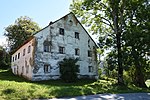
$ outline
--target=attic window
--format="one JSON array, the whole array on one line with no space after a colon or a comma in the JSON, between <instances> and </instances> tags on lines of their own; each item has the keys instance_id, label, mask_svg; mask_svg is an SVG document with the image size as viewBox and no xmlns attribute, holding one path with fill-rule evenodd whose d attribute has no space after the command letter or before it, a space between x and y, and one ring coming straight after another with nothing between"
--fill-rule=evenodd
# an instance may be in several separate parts
<instances>
[{"instance_id":1,"label":"attic window","mask_svg":"<svg viewBox=\"0 0 150 100\"><path fill-rule=\"evenodd\" d=\"M60 35L64 35L64 29L63 28L59 28L59 33Z\"/></svg>"},{"instance_id":2,"label":"attic window","mask_svg":"<svg viewBox=\"0 0 150 100\"><path fill-rule=\"evenodd\" d=\"M50 49L51 41L44 41L43 45L44 47L44 52L50 52Z\"/></svg>"},{"instance_id":3,"label":"attic window","mask_svg":"<svg viewBox=\"0 0 150 100\"><path fill-rule=\"evenodd\" d=\"M31 50L31 46L28 46L28 52L29 54Z\"/></svg>"},{"instance_id":4,"label":"attic window","mask_svg":"<svg viewBox=\"0 0 150 100\"><path fill-rule=\"evenodd\" d=\"M88 50L88 57L92 57L92 51L90 50Z\"/></svg>"},{"instance_id":5,"label":"attic window","mask_svg":"<svg viewBox=\"0 0 150 100\"><path fill-rule=\"evenodd\" d=\"M73 25L73 21L71 20L69 20L69 25L72 26Z\"/></svg>"},{"instance_id":6,"label":"attic window","mask_svg":"<svg viewBox=\"0 0 150 100\"><path fill-rule=\"evenodd\" d=\"M23 49L23 56L25 56L25 49Z\"/></svg>"},{"instance_id":7,"label":"attic window","mask_svg":"<svg viewBox=\"0 0 150 100\"><path fill-rule=\"evenodd\" d=\"M75 32L75 38L78 39L79 39L79 33L77 32Z\"/></svg>"}]
</instances>

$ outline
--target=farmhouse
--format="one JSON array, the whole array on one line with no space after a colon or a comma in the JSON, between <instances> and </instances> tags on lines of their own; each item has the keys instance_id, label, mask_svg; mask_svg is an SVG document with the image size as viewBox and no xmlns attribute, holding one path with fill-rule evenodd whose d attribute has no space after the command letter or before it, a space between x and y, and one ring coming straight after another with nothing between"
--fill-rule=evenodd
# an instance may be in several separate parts
<instances>
[{"instance_id":1,"label":"farmhouse","mask_svg":"<svg viewBox=\"0 0 150 100\"><path fill-rule=\"evenodd\" d=\"M70 13L59 19L54 22L50 22L50 24L41 30L36 33L31 37L21 46L12 54L12 59L11 64L12 72L16 75L18 75L27 78L28 80L35 81L45 80L54 79L59 79L60 75L58 62L63 60L65 58L69 58L69 57L73 58L77 58L80 60L76 63L79 67L79 71L78 76L80 78L90 78L97 79L98 77L98 73L97 56L96 52L97 46L95 42L93 40L88 33L77 19L73 13Z\"/></svg>"}]
</instances>

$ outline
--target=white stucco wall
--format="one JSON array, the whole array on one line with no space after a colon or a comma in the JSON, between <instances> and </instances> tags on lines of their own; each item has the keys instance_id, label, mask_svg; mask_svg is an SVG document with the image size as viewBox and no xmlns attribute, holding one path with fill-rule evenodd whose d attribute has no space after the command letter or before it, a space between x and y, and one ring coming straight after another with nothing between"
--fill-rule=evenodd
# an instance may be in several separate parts
<instances>
[{"instance_id":1,"label":"white stucco wall","mask_svg":"<svg viewBox=\"0 0 150 100\"><path fill-rule=\"evenodd\" d=\"M30 41L18 49L12 56L11 65L12 71L15 75L19 75L24 77L30 80L32 79L32 72L34 60L33 58L34 52L34 39L33 37ZM30 53L28 53L28 48L30 45ZM20 57L18 59L18 53L20 53ZM24 50L25 48L25 55L23 55ZM17 56L17 58L15 61L15 56Z\"/></svg>"},{"instance_id":2,"label":"white stucco wall","mask_svg":"<svg viewBox=\"0 0 150 100\"><path fill-rule=\"evenodd\" d=\"M66 57L72 57L76 58L77 57L81 60L77 63L80 67L80 71L79 76L92 76L97 77L97 64L95 58L94 51L93 47L96 47L95 43L94 43L90 37L83 28L74 17L72 14L69 14L69 15L63 18L48 26L41 31L36 34L35 35L37 43L37 47L35 51L35 60L36 70L34 74L33 72L33 80L42 80L55 79L59 78L59 71L58 62L62 60ZM46 40L51 41L51 52L44 52L43 43ZM52 67L51 68L49 73L44 73L44 64L48 64ZM65 52L64 54L60 54L59 51L59 46L61 46L65 47ZM60 35L59 32L59 28L63 28L65 30L64 35ZM80 52L80 55L78 56L75 55L75 48L79 48ZM88 57L88 50L91 50L92 52L92 57ZM93 72L89 72L88 66L93 66ZM75 36L75 32L78 32L79 34L79 39L76 39Z\"/></svg>"},{"instance_id":3,"label":"white stucco wall","mask_svg":"<svg viewBox=\"0 0 150 100\"><path fill-rule=\"evenodd\" d=\"M80 78L84 77L85 78L89 77L90 78L97 78L98 76L98 71L96 59L97 58L95 52L96 45L92 39L77 20L74 15L71 13L52 23L35 34L33 39L32 39L16 51L12 56L12 61L14 56L18 55L19 52L20 54L20 58L15 60L11 63L12 70L14 74L22 75L24 77L30 79L28 80L36 81L54 79L58 79L60 75L59 70L58 62L63 60L65 57L68 58L70 57L75 58L79 58L79 60L76 65L79 65L79 72L78 77ZM50 44L50 51L48 52L44 52L44 41L48 41L48 44ZM64 54L60 54L59 51L59 46L61 46L65 48L64 50ZM60 27L64 29L64 35L59 35L59 31ZM44 65L48 65L49 67L48 72L44 72ZM80 52L79 52L79 56L75 55L75 49L78 48ZM88 50L92 50L92 56L88 58ZM75 38L75 32L79 32L79 39ZM29 44L31 47L31 51L32 52L28 53L28 48ZM92 66L93 69L92 72L89 72L89 66ZM26 52L24 57L23 55L23 50L26 49ZM27 74L27 71L28 67L29 69Z\"/></svg>"}]
</instances>

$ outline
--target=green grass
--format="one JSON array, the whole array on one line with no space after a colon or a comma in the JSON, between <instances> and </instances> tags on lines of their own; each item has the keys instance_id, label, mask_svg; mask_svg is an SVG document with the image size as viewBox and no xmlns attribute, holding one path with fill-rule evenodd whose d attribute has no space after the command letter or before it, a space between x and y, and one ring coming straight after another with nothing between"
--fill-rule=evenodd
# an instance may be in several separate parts
<instances>
[{"instance_id":1,"label":"green grass","mask_svg":"<svg viewBox=\"0 0 150 100\"><path fill-rule=\"evenodd\" d=\"M65 83L59 80L42 81L38 82L32 82L28 81L21 77L13 75L11 72L12 71L4 70L0 70L0 100L16 100L21 99L25 100L27 99L46 98L65 97L75 96L92 94L105 93L120 93L139 92L150 92L150 90L137 87L133 85L125 86L121 87L114 84L116 84L116 80L115 79L101 80L96 81L92 80L79 80L75 83ZM147 84L150 84L150 81L148 81Z\"/></svg>"}]
</instances>

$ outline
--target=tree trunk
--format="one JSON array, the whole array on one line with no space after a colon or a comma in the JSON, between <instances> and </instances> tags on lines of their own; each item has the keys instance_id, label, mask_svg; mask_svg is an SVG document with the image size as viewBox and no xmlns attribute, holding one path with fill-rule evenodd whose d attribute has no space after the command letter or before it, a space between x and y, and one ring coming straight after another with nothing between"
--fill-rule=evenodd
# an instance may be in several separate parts
<instances>
[{"instance_id":1,"label":"tree trunk","mask_svg":"<svg viewBox=\"0 0 150 100\"><path fill-rule=\"evenodd\" d=\"M119 32L117 35L116 33L117 43L117 48L118 56L117 54L118 60L118 83L119 85L123 85L124 83L123 76L123 72L122 59L121 47L121 43L120 39L121 35Z\"/></svg>"},{"instance_id":2,"label":"tree trunk","mask_svg":"<svg viewBox=\"0 0 150 100\"><path fill-rule=\"evenodd\" d=\"M135 75L136 79L135 77L136 84L137 86L145 88L147 87L145 83L144 76L141 70L140 66L138 67L136 67L136 72L135 73L136 77Z\"/></svg>"},{"instance_id":3,"label":"tree trunk","mask_svg":"<svg viewBox=\"0 0 150 100\"><path fill-rule=\"evenodd\" d=\"M119 29L119 13L118 12L119 6L118 6L120 1L116 2L114 1L116 0L112 0L112 7L113 11L112 12L113 20L114 28L114 32L116 35L116 40L117 44L116 42L117 46L117 54L118 62L117 60L118 64L118 83L119 85L123 85L124 84L123 75L122 59L121 46L121 31Z\"/></svg>"},{"instance_id":4,"label":"tree trunk","mask_svg":"<svg viewBox=\"0 0 150 100\"><path fill-rule=\"evenodd\" d=\"M135 83L137 86L146 88L147 86L146 87L144 76L142 70L142 65L138 62L140 61L138 55L138 54L135 49L136 48L132 48L132 49L134 53L132 53L134 59L135 69Z\"/></svg>"}]
</instances>

